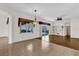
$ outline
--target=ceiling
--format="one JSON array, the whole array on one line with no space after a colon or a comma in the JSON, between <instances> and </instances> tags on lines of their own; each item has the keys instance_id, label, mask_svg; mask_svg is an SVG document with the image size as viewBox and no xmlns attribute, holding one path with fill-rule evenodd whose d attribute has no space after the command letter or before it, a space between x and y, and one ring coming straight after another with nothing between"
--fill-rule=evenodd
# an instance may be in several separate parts
<instances>
[{"instance_id":1,"label":"ceiling","mask_svg":"<svg viewBox=\"0 0 79 59\"><path fill-rule=\"evenodd\" d=\"M9 3L7 4L6 2L5 4L1 4L1 5L5 5L6 7L9 8L10 10L13 10L18 12L29 13L29 14L34 15L34 11L36 9L37 10L37 16L41 17L41 18L47 19L47 20L53 21L53 19L56 19L57 17L65 17L73 14L74 17L74 14L76 14L76 13L78 14L79 13L78 10L79 10L79 4L76 3ZM78 15L77 15L78 16Z\"/></svg>"}]
</instances>

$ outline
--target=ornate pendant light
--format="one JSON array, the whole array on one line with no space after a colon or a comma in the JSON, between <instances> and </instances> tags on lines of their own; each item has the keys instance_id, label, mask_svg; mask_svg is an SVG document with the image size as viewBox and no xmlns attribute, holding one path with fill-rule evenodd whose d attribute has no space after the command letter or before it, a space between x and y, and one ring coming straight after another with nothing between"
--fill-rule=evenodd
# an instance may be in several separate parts
<instances>
[{"instance_id":1,"label":"ornate pendant light","mask_svg":"<svg viewBox=\"0 0 79 59\"><path fill-rule=\"evenodd\" d=\"M37 21L37 14L36 16L37 10L35 8L34 12L35 14L34 19L34 23L33 21L34 27L36 25Z\"/></svg>"}]
</instances>

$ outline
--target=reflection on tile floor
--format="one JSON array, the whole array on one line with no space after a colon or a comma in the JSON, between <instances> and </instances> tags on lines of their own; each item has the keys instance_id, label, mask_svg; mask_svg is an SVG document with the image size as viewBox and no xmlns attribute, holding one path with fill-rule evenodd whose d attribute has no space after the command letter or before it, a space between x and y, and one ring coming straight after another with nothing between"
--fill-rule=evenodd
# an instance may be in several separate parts
<instances>
[{"instance_id":1,"label":"reflection on tile floor","mask_svg":"<svg viewBox=\"0 0 79 59\"><path fill-rule=\"evenodd\" d=\"M0 55L5 56L3 55L10 56L58 56L56 55L61 56L71 56L76 55L74 56L79 55L79 51L77 50L76 50L69 48L65 47L52 43L47 42L47 41L36 39L31 39L33 40L28 40L23 42L15 43L11 45L5 44L7 45L1 46L0 44Z\"/></svg>"}]
</instances>

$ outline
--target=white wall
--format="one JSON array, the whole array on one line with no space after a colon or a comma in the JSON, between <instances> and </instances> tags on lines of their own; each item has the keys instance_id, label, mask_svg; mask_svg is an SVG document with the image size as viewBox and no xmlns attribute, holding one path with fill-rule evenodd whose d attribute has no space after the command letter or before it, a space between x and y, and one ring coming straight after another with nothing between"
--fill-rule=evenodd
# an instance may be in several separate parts
<instances>
[{"instance_id":1,"label":"white wall","mask_svg":"<svg viewBox=\"0 0 79 59\"><path fill-rule=\"evenodd\" d=\"M7 18L8 16L4 14L3 15L1 10L0 17L0 37L8 37L8 24L6 24Z\"/></svg>"},{"instance_id":2,"label":"white wall","mask_svg":"<svg viewBox=\"0 0 79 59\"><path fill-rule=\"evenodd\" d=\"M0 37L8 37L8 43L12 43L12 19L11 15L7 12L7 10L4 11L4 9L0 9ZM9 24L6 24L7 18L8 16L9 18Z\"/></svg>"},{"instance_id":3,"label":"white wall","mask_svg":"<svg viewBox=\"0 0 79 59\"><path fill-rule=\"evenodd\" d=\"M5 36L5 37L8 37L8 43L12 43L12 14L9 13L10 10L7 10L6 7L2 6L0 7L0 37L4 37ZM9 17L9 24L6 24L6 21L7 21L7 17ZM1 7L3 7L1 8ZM12 12L12 11L11 11Z\"/></svg>"},{"instance_id":4,"label":"white wall","mask_svg":"<svg viewBox=\"0 0 79 59\"><path fill-rule=\"evenodd\" d=\"M79 19L74 18L72 19L71 20L71 37L74 38L79 38Z\"/></svg>"}]
</instances>

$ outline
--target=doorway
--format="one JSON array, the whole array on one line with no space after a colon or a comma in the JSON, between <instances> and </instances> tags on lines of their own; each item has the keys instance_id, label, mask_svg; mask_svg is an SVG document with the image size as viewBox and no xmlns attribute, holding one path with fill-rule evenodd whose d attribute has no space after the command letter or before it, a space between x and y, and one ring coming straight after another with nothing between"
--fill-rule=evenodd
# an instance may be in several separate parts
<instances>
[{"instance_id":1,"label":"doorway","mask_svg":"<svg viewBox=\"0 0 79 59\"><path fill-rule=\"evenodd\" d=\"M49 41L49 25L43 24L41 24L41 36L42 38L41 39L45 41Z\"/></svg>"},{"instance_id":2,"label":"doorway","mask_svg":"<svg viewBox=\"0 0 79 59\"><path fill-rule=\"evenodd\" d=\"M63 38L61 39L70 38L71 33L70 30L71 32L70 28L71 28L70 24L70 20L68 19L66 20L64 20L54 21L54 23L52 27L53 35L58 37L62 37Z\"/></svg>"}]
</instances>

